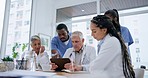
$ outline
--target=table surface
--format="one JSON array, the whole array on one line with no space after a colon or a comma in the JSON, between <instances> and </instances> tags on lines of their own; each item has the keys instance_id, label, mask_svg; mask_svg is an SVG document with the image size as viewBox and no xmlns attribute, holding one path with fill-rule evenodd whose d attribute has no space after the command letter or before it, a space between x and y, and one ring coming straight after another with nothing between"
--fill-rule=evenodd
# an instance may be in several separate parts
<instances>
[{"instance_id":1,"label":"table surface","mask_svg":"<svg viewBox=\"0 0 148 78\"><path fill-rule=\"evenodd\" d=\"M10 77L15 78L13 77L18 78L25 78L23 77L28 78L31 76L31 78L90 78L89 75L89 73L84 71L80 71L68 73L66 72L61 72L47 71L46 72L40 71L34 71L20 70L12 70L14 71L0 72L0 78L2 77L5 78L12 78Z\"/></svg>"},{"instance_id":2,"label":"table surface","mask_svg":"<svg viewBox=\"0 0 148 78\"><path fill-rule=\"evenodd\" d=\"M0 78L2 77L5 78L12 78L10 77L15 78L30 78L31 75L31 78L90 78L90 76L88 72L83 72L85 71L71 73L61 72L56 72L50 71L46 72L38 71L34 71L20 70L12 70L14 71L0 72ZM145 71L145 75L144 78L148 78L148 71Z\"/></svg>"}]
</instances>

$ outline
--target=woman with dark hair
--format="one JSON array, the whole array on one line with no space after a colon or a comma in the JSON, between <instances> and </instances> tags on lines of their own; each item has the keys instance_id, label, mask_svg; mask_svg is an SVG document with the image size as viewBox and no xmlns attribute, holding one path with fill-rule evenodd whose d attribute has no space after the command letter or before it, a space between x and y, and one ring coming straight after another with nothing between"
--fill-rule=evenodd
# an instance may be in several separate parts
<instances>
[{"instance_id":1,"label":"woman with dark hair","mask_svg":"<svg viewBox=\"0 0 148 78\"><path fill-rule=\"evenodd\" d=\"M91 36L92 35L98 42L99 40L98 49L98 55L94 61L90 63L90 67L89 70L91 74L97 78L97 77L106 78L135 78L135 74L132 67L130 58L126 47L122 39L118 33L118 32L114 26L111 20L107 16L103 15L98 15L94 17L93 18L91 21L90 28L92 32Z\"/></svg>"},{"instance_id":2,"label":"woman with dark hair","mask_svg":"<svg viewBox=\"0 0 148 78\"><path fill-rule=\"evenodd\" d=\"M125 44L127 47L129 50L129 47L132 43L133 45L133 39L130 33L130 32L127 27L121 26L119 22L119 15L117 10L115 9L111 10L106 11L104 15L105 15L111 19L114 25L117 30L121 35L123 39ZM128 49L129 55L130 53L130 52Z\"/></svg>"}]
</instances>

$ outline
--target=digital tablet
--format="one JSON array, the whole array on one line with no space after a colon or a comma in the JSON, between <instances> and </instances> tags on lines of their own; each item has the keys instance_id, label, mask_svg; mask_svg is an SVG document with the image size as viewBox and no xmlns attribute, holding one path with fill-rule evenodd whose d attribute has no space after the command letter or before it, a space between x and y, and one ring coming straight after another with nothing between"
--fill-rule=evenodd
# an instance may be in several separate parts
<instances>
[{"instance_id":1,"label":"digital tablet","mask_svg":"<svg viewBox=\"0 0 148 78\"><path fill-rule=\"evenodd\" d=\"M51 58L50 60L51 62L56 64L58 67L56 70L57 71L62 71L60 70L65 69L64 66L66 63L70 63L71 62L69 58Z\"/></svg>"}]
</instances>

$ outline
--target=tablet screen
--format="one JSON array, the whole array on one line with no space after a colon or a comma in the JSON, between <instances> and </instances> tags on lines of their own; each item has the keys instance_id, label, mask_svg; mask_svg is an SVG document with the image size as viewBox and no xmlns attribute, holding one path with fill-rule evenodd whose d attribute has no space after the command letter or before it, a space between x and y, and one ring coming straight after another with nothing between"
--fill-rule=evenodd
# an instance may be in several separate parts
<instances>
[{"instance_id":1,"label":"tablet screen","mask_svg":"<svg viewBox=\"0 0 148 78\"><path fill-rule=\"evenodd\" d=\"M56 64L58 67L56 70L57 71L62 71L60 70L65 69L64 66L66 63L70 63L70 59L68 58L51 58L50 60L51 62Z\"/></svg>"}]
</instances>

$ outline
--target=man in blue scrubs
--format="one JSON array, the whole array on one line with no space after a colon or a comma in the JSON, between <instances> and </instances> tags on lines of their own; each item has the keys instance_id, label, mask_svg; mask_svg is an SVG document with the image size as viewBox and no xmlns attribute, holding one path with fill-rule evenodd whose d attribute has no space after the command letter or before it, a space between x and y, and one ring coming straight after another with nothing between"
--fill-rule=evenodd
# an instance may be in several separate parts
<instances>
[{"instance_id":1,"label":"man in blue scrubs","mask_svg":"<svg viewBox=\"0 0 148 78\"><path fill-rule=\"evenodd\" d=\"M56 58L63 57L64 54L67 49L72 47L72 42L70 36L72 34L70 34L66 25L62 23L63 24L59 24L56 28L56 30L58 34L58 36L53 37L51 43L51 52L52 58Z\"/></svg>"}]
</instances>

